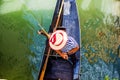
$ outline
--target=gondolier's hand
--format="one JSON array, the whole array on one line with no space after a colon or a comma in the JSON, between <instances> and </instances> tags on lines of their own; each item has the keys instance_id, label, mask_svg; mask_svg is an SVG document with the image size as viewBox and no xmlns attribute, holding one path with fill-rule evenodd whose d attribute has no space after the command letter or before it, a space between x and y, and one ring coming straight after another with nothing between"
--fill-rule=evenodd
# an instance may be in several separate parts
<instances>
[{"instance_id":1,"label":"gondolier's hand","mask_svg":"<svg viewBox=\"0 0 120 80\"><path fill-rule=\"evenodd\" d=\"M36 33L41 34L44 32L42 30L37 30L39 31Z\"/></svg>"},{"instance_id":2,"label":"gondolier's hand","mask_svg":"<svg viewBox=\"0 0 120 80\"><path fill-rule=\"evenodd\" d=\"M63 59L68 60L68 55L66 53L62 53L61 56Z\"/></svg>"}]
</instances>

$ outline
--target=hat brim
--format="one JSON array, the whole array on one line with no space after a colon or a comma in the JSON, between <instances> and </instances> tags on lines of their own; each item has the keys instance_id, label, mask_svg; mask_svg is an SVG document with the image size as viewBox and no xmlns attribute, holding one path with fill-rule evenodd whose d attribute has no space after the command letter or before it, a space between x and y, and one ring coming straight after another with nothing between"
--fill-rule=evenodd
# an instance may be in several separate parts
<instances>
[{"instance_id":1,"label":"hat brim","mask_svg":"<svg viewBox=\"0 0 120 80\"><path fill-rule=\"evenodd\" d=\"M50 47L54 50L60 50L61 49L66 45L68 37L67 36L66 32L62 30L58 30L53 33L52 34L50 37L49 42ZM63 37L61 38L63 38L61 43L58 45L53 44L50 40L52 39L55 34L62 34ZM58 37L57 39L59 39Z\"/></svg>"}]
</instances>

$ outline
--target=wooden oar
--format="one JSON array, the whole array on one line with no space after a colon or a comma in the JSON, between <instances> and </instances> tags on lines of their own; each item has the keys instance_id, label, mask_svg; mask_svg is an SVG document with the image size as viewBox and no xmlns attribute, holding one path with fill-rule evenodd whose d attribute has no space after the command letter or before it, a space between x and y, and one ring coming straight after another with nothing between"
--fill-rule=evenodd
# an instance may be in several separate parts
<instances>
[{"instance_id":1,"label":"wooden oar","mask_svg":"<svg viewBox=\"0 0 120 80\"><path fill-rule=\"evenodd\" d=\"M64 4L64 0L62 0L61 6L58 14L58 18L56 22L56 24L54 28L55 31L58 26L58 23L60 19L60 17L62 10Z\"/></svg>"},{"instance_id":2,"label":"wooden oar","mask_svg":"<svg viewBox=\"0 0 120 80\"><path fill-rule=\"evenodd\" d=\"M48 51L45 62L42 69L39 79L39 80L43 80L44 78L45 73L48 61L49 56L50 54L51 48L49 46ZM56 24L54 29L55 31L58 25L58 23L60 19L60 15L62 11L64 0L62 0L61 6L60 9L58 16L58 18L56 22Z\"/></svg>"}]
</instances>

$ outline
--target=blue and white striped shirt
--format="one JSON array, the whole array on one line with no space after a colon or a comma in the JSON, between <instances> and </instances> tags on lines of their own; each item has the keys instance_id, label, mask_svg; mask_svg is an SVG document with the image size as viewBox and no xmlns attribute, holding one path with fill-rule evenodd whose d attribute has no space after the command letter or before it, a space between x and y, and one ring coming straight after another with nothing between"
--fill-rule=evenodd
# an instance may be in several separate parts
<instances>
[{"instance_id":1,"label":"blue and white striped shirt","mask_svg":"<svg viewBox=\"0 0 120 80\"><path fill-rule=\"evenodd\" d=\"M69 36L68 35L68 39L66 44L62 49L61 51L63 52L67 52L72 49L78 46L78 44L73 37Z\"/></svg>"}]
</instances>

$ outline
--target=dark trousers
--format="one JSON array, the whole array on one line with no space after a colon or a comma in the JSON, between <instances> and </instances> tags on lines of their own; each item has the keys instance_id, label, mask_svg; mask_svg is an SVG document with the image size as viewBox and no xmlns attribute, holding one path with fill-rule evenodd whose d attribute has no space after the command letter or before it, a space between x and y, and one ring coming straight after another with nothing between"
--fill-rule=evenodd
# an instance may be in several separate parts
<instances>
[{"instance_id":1,"label":"dark trousers","mask_svg":"<svg viewBox=\"0 0 120 80\"><path fill-rule=\"evenodd\" d=\"M49 60L47 68L45 75L45 76L44 80L73 80L73 65L71 65L69 61L65 60L60 57L56 58L57 57L50 57Z\"/></svg>"}]
</instances>

